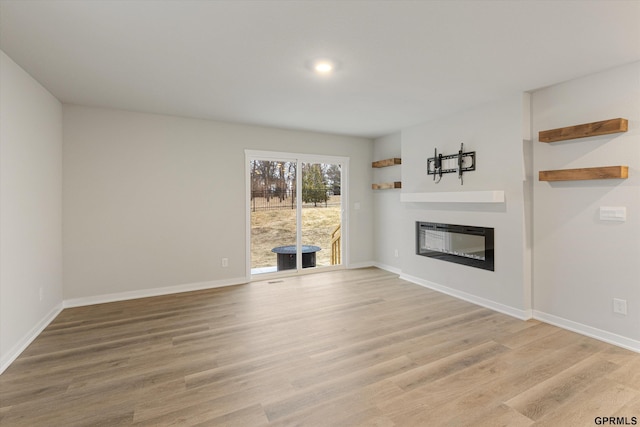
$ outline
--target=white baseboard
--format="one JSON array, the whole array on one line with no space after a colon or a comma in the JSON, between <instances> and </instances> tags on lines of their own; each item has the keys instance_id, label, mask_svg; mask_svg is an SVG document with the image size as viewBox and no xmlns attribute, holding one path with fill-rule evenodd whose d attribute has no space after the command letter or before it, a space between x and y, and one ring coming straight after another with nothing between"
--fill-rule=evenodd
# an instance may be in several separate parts
<instances>
[{"instance_id":1,"label":"white baseboard","mask_svg":"<svg viewBox=\"0 0 640 427\"><path fill-rule=\"evenodd\" d=\"M179 293L243 284L248 282L245 277L240 277L228 279L194 283L164 287L147 289L132 291L94 296L69 299L64 301L64 308L75 307L97 304L135 299Z\"/></svg>"},{"instance_id":2,"label":"white baseboard","mask_svg":"<svg viewBox=\"0 0 640 427\"><path fill-rule=\"evenodd\" d=\"M375 261L374 266L378 268L392 273L397 274L400 276L402 275L402 270L399 268L394 267L384 264L376 262Z\"/></svg>"},{"instance_id":3,"label":"white baseboard","mask_svg":"<svg viewBox=\"0 0 640 427\"><path fill-rule=\"evenodd\" d=\"M533 318L532 310L522 310L480 297L461 291L441 285L419 278L401 273L400 278L421 286L429 288L457 298L466 301L470 302L513 317L523 320L528 320Z\"/></svg>"},{"instance_id":4,"label":"white baseboard","mask_svg":"<svg viewBox=\"0 0 640 427\"><path fill-rule=\"evenodd\" d=\"M400 270L400 278L408 281L452 296L514 317L524 320L535 319L568 330L614 345L636 352L640 353L640 341L632 339L606 331L543 312L535 310L521 310L479 297L422 279L412 276L403 274ZM382 265L378 265L378 267L389 271L396 272L395 269Z\"/></svg>"},{"instance_id":5,"label":"white baseboard","mask_svg":"<svg viewBox=\"0 0 640 427\"><path fill-rule=\"evenodd\" d=\"M348 268L362 268L374 266L399 275L401 279L406 280L410 282L514 317L523 320L535 319L611 344L636 352L640 353L640 341L628 338L553 315L534 310L522 310L518 309L409 275L403 274L401 270L387 265L371 262L352 264ZM236 285L246 283L246 278L241 277L229 279L203 282L119 293L110 294L66 300L56 306L45 316L15 345L0 360L0 373L1 375L28 346L55 318L64 308L141 298Z\"/></svg>"},{"instance_id":6,"label":"white baseboard","mask_svg":"<svg viewBox=\"0 0 640 427\"><path fill-rule=\"evenodd\" d=\"M640 341L632 339L609 332L576 322L550 314L534 310L533 313L533 318L586 336L611 344L636 352L640 353Z\"/></svg>"},{"instance_id":7,"label":"white baseboard","mask_svg":"<svg viewBox=\"0 0 640 427\"><path fill-rule=\"evenodd\" d=\"M15 345L10 349L6 355L4 355L0 361L0 374L2 374L15 360L38 336L60 313L63 309L63 304L62 302L57 305L46 315Z\"/></svg>"},{"instance_id":8,"label":"white baseboard","mask_svg":"<svg viewBox=\"0 0 640 427\"><path fill-rule=\"evenodd\" d=\"M104 303L156 296L214 288L242 284L247 282L245 277L203 282L134 291L79 298L65 300L55 307L39 322L11 349L0 359L0 374L6 370L27 347L55 318L65 308L76 307Z\"/></svg>"}]
</instances>

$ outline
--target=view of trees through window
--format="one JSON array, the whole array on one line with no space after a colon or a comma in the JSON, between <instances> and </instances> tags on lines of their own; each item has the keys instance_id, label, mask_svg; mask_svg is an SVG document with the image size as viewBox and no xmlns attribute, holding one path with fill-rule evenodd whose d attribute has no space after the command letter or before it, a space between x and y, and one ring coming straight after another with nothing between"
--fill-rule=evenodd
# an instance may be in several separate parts
<instances>
[{"instance_id":1,"label":"view of trees through window","mask_svg":"<svg viewBox=\"0 0 640 427\"><path fill-rule=\"evenodd\" d=\"M252 206L252 210L275 208L282 208L281 203L288 198L291 202L291 208L295 208L296 182L296 162L283 162L260 160L251 160L251 200L262 198L264 203ZM320 203L328 203L331 196L340 196L341 180L341 170L340 165L334 164L302 163L303 178L302 187L302 197L303 203L313 203L315 207ZM271 203L273 198L277 198L280 203L275 205Z\"/></svg>"}]
</instances>

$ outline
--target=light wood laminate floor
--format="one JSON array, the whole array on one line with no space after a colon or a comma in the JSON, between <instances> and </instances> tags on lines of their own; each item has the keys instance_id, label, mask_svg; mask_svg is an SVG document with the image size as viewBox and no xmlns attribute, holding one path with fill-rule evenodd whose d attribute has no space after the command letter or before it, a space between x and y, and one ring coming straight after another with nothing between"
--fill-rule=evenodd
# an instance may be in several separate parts
<instances>
[{"instance_id":1,"label":"light wood laminate floor","mask_svg":"<svg viewBox=\"0 0 640 427\"><path fill-rule=\"evenodd\" d=\"M408 283L387 272L372 268L301 276L224 288L69 309L65 309L0 377L0 426L115 426L119 425L290 426L300 425L319 426L594 426L598 417L636 417L640 425L640 355L537 321L523 321Z\"/></svg>"}]
</instances>

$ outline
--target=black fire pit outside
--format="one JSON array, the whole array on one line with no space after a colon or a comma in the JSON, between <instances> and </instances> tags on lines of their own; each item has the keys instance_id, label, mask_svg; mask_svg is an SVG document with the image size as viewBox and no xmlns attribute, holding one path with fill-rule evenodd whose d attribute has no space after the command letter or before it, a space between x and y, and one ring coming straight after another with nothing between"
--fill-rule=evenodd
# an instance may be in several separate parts
<instances>
[{"instance_id":1,"label":"black fire pit outside","mask_svg":"<svg viewBox=\"0 0 640 427\"><path fill-rule=\"evenodd\" d=\"M277 271L295 269L296 267L296 245L288 245L286 246L281 246L273 248L271 251L277 254ZM316 267L316 252L320 251L321 247L310 245L302 245L302 268Z\"/></svg>"}]
</instances>

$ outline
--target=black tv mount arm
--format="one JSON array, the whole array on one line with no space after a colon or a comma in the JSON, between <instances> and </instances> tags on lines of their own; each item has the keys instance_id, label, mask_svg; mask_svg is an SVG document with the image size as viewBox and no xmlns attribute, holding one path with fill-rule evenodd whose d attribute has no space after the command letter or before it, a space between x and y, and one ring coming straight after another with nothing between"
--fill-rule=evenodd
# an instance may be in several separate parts
<instances>
[{"instance_id":1,"label":"black tv mount arm","mask_svg":"<svg viewBox=\"0 0 640 427\"><path fill-rule=\"evenodd\" d=\"M457 154L446 155L438 154L437 151L437 147L434 151L434 157L427 159L427 175L434 175L434 180L436 183L440 182L443 174L457 172L462 186L463 184L463 172L474 171L476 168L476 152L464 152L464 146L462 142L460 148ZM440 176L436 181L436 175Z\"/></svg>"},{"instance_id":2,"label":"black tv mount arm","mask_svg":"<svg viewBox=\"0 0 640 427\"><path fill-rule=\"evenodd\" d=\"M442 171L442 159L443 155L437 153L437 148L434 148L434 159L433 157L434 162L433 171L434 169L433 176L433 180L436 181L436 175L440 176L439 177L436 183L440 182L441 181L443 172Z\"/></svg>"},{"instance_id":3,"label":"black tv mount arm","mask_svg":"<svg viewBox=\"0 0 640 427\"><path fill-rule=\"evenodd\" d=\"M463 156L463 143L461 143L461 146L459 151L458 152L458 157L457 161L458 165L458 177L461 181L461 185L463 185L463 169L462 171L463 165L463 159L462 154Z\"/></svg>"}]
</instances>

